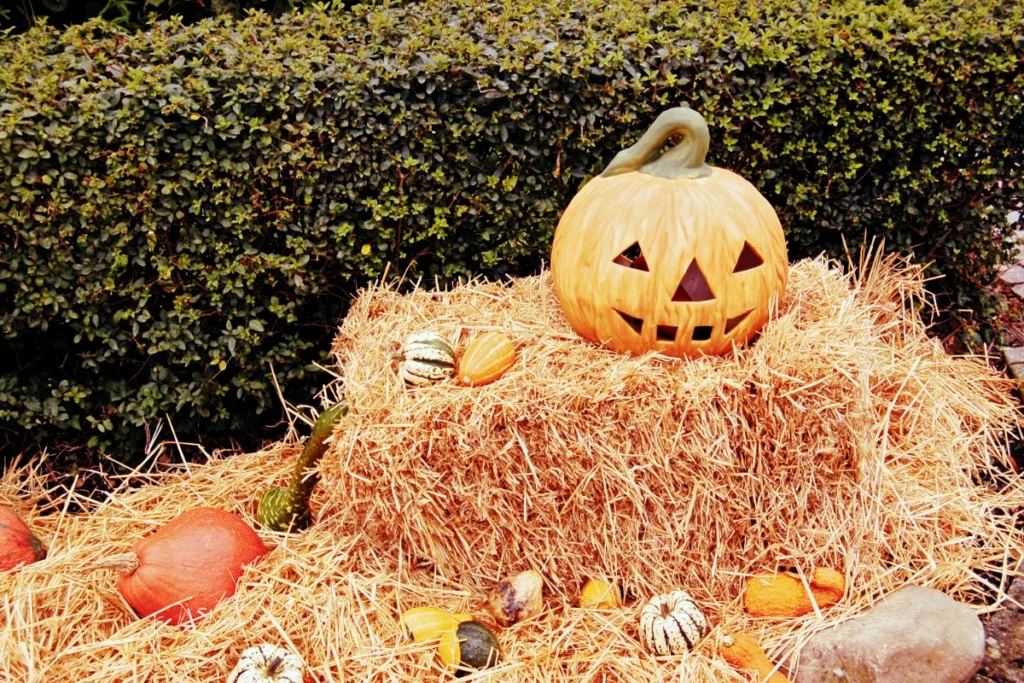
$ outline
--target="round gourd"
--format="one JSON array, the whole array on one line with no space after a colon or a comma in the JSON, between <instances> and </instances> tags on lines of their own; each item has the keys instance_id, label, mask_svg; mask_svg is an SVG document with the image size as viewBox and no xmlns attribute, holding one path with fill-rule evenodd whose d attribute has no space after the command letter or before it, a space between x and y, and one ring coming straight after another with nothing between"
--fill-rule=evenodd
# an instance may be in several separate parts
<instances>
[{"instance_id":1,"label":"round gourd","mask_svg":"<svg viewBox=\"0 0 1024 683\"><path fill-rule=\"evenodd\" d=\"M122 568L118 589L130 606L142 617L153 615L166 623L179 624L210 611L221 600L234 594L237 582L245 566L264 556L269 551L256 533L237 515L216 508L197 508L183 513L152 534L138 541L128 554L111 558L108 564Z\"/></svg>"},{"instance_id":2,"label":"round gourd","mask_svg":"<svg viewBox=\"0 0 1024 683\"><path fill-rule=\"evenodd\" d=\"M246 649L242 654L235 668L229 675L226 683L303 683L303 662L298 656L282 648L269 644L263 644Z\"/></svg>"},{"instance_id":3,"label":"round gourd","mask_svg":"<svg viewBox=\"0 0 1024 683\"><path fill-rule=\"evenodd\" d=\"M507 626L534 617L542 611L543 576L537 570L527 570L516 575L507 577L498 582L490 591L487 598L487 606L499 626Z\"/></svg>"},{"instance_id":4,"label":"round gourd","mask_svg":"<svg viewBox=\"0 0 1024 683\"><path fill-rule=\"evenodd\" d=\"M501 377L515 362L516 352L511 340L500 332L489 331L473 339L462 354L458 364L458 379L462 384L470 386L481 386L492 382Z\"/></svg>"},{"instance_id":5,"label":"round gourd","mask_svg":"<svg viewBox=\"0 0 1024 683\"><path fill-rule=\"evenodd\" d=\"M459 624L454 634L450 631L441 634L438 650L441 657L449 667L454 667L457 676L465 675L477 670L495 667L500 660L501 653L497 638L487 626L477 621L469 620Z\"/></svg>"},{"instance_id":6,"label":"round gourd","mask_svg":"<svg viewBox=\"0 0 1024 683\"><path fill-rule=\"evenodd\" d=\"M635 145L619 153L601 175L588 182L569 204L556 229L550 264L557 296L571 325L579 335L615 350L640 354L651 351L679 357L723 353L751 339L768 319L772 299L783 295L789 271L784 234L775 211L750 182L729 171L704 164L710 138L705 120L694 110L683 107L663 112ZM674 135L684 135L683 141L659 157L662 146Z\"/></svg>"},{"instance_id":7,"label":"round gourd","mask_svg":"<svg viewBox=\"0 0 1024 683\"><path fill-rule=\"evenodd\" d=\"M46 549L40 541L28 528L12 509L0 507L0 571L8 571L46 558L47 553Z\"/></svg>"},{"instance_id":8,"label":"round gourd","mask_svg":"<svg viewBox=\"0 0 1024 683\"><path fill-rule=\"evenodd\" d=\"M407 338L400 353L394 357L399 360L399 375L408 385L424 385L444 380L451 376L455 370L456 355L453 347L446 337L436 332L425 331L414 333Z\"/></svg>"},{"instance_id":9,"label":"round gourd","mask_svg":"<svg viewBox=\"0 0 1024 683\"><path fill-rule=\"evenodd\" d=\"M640 621L640 638L645 647L656 655L678 655L689 651L707 632L707 622L703 613L692 598L685 591L676 591L655 597L641 610Z\"/></svg>"}]
</instances>

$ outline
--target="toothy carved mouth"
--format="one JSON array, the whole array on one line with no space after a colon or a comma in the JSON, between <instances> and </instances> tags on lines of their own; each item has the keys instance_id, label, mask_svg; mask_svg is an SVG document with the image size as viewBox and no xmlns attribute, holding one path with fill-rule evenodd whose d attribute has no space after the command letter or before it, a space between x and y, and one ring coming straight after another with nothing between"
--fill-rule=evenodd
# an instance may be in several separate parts
<instances>
[{"instance_id":1,"label":"toothy carved mouth","mask_svg":"<svg viewBox=\"0 0 1024 683\"><path fill-rule=\"evenodd\" d=\"M737 316L728 319L724 330L724 334L727 335L731 332L749 316L753 309L751 309Z\"/></svg>"},{"instance_id":2,"label":"toothy carved mouth","mask_svg":"<svg viewBox=\"0 0 1024 683\"><path fill-rule=\"evenodd\" d=\"M642 334L643 320L641 319L630 316L616 309L613 309L634 331L638 335Z\"/></svg>"},{"instance_id":3,"label":"toothy carved mouth","mask_svg":"<svg viewBox=\"0 0 1024 683\"><path fill-rule=\"evenodd\" d=\"M661 342L674 343L678 335L679 326L657 325L657 340ZM710 340L714 332L714 326L706 325L700 325L693 328L691 335L691 342L701 342ZM644 323L642 319L631 316L617 309L613 309L620 317L638 336L642 334ZM722 335L728 335L736 329L755 309L750 309L740 315L727 319Z\"/></svg>"},{"instance_id":4,"label":"toothy carved mouth","mask_svg":"<svg viewBox=\"0 0 1024 683\"><path fill-rule=\"evenodd\" d=\"M679 328L675 326L657 325L657 337L659 341L674 342Z\"/></svg>"}]
</instances>

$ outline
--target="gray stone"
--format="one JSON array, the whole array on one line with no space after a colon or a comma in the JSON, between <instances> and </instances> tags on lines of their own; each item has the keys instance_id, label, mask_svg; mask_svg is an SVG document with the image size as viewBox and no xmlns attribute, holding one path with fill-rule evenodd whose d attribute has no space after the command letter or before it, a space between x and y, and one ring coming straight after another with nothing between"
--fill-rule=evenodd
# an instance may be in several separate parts
<instances>
[{"instance_id":1,"label":"gray stone","mask_svg":"<svg viewBox=\"0 0 1024 683\"><path fill-rule=\"evenodd\" d=\"M971 678L982 664L986 649L985 632L980 619L970 608L957 602L942 592L918 586L906 586L890 595L863 614L812 636L800 652L794 683L963 683Z\"/></svg>"},{"instance_id":2,"label":"gray stone","mask_svg":"<svg viewBox=\"0 0 1024 683\"><path fill-rule=\"evenodd\" d=\"M1024 363L1014 363L1009 365L1008 369L1011 376L1015 379L1020 380L1024 380Z\"/></svg>"},{"instance_id":3,"label":"gray stone","mask_svg":"<svg viewBox=\"0 0 1024 683\"><path fill-rule=\"evenodd\" d=\"M1013 264L1000 272L998 277L1007 284L1016 285L1024 283L1024 267L1019 264Z\"/></svg>"},{"instance_id":4,"label":"gray stone","mask_svg":"<svg viewBox=\"0 0 1024 683\"><path fill-rule=\"evenodd\" d=\"M1024 363L1024 347L1004 347L1002 351L1007 364L1011 365Z\"/></svg>"},{"instance_id":5,"label":"gray stone","mask_svg":"<svg viewBox=\"0 0 1024 683\"><path fill-rule=\"evenodd\" d=\"M1018 297L1024 298L1024 284L1013 285L1011 289Z\"/></svg>"}]
</instances>

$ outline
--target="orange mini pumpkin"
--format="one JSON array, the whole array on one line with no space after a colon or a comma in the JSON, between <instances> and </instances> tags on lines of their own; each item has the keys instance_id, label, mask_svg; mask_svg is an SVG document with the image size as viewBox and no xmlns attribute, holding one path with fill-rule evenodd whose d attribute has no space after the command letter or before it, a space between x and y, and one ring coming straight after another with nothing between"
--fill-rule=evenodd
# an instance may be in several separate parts
<instances>
[{"instance_id":1,"label":"orange mini pumpkin","mask_svg":"<svg viewBox=\"0 0 1024 683\"><path fill-rule=\"evenodd\" d=\"M11 570L46 558L47 552L40 540L35 536L13 510L5 507L0 507L0 572Z\"/></svg>"},{"instance_id":2,"label":"orange mini pumpkin","mask_svg":"<svg viewBox=\"0 0 1024 683\"><path fill-rule=\"evenodd\" d=\"M653 351L676 356L720 354L751 339L767 321L772 298L783 294L788 276L788 261L783 231L775 211L751 183L732 172L704 164L710 138L705 120L692 109L682 107L664 111L635 145L619 153L603 173L583 186L564 213L554 235L551 266L556 292L569 322L579 335L618 351L641 353ZM671 137L683 134L682 142L661 155L660 150Z\"/></svg>"}]
</instances>

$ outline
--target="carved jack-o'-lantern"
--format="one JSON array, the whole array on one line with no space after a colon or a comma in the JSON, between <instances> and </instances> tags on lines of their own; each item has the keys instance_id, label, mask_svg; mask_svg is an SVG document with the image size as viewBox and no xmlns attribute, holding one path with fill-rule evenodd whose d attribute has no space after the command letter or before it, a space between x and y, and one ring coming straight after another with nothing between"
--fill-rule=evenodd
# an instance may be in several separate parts
<instances>
[{"instance_id":1,"label":"carved jack-o'-lantern","mask_svg":"<svg viewBox=\"0 0 1024 683\"><path fill-rule=\"evenodd\" d=\"M619 153L603 173L586 184L569 204L556 230L550 264L558 297L573 328L584 337L616 350L642 353L651 350L674 356L721 354L751 339L767 320L772 299L783 294L789 272L785 240L777 214L751 183L730 171L704 165L710 138L705 120L692 109L682 107L663 112L635 145ZM660 150L671 137L681 134L685 137L662 155Z\"/></svg>"}]
</instances>

